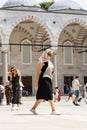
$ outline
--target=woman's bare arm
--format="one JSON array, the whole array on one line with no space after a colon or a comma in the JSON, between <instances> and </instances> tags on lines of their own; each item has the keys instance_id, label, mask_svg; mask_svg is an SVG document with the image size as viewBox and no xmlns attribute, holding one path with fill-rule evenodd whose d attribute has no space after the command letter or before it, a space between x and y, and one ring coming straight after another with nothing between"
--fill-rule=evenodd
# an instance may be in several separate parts
<instances>
[{"instance_id":1,"label":"woman's bare arm","mask_svg":"<svg viewBox=\"0 0 87 130\"><path fill-rule=\"evenodd\" d=\"M39 63L37 68L36 77L35 85L36 91L38 88L38 82L41 71L42 68L44 64L43 63Z\"/></svg>"}]
</instances>

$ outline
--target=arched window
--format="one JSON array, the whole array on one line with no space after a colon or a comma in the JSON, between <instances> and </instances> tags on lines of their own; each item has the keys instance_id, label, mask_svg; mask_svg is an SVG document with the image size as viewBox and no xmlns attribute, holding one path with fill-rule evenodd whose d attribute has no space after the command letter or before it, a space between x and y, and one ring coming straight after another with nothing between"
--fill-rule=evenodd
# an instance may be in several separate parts
<instances>
[{"instance_id":1,"label":"arched window","mask_svg":"<svg viewBox=\"0 0 87 130\"><path fill-rule=\"evenodd\" d=\"M73 48L71 47L64 47L64 64L67 65L72 65L73 63ZM72 46L72 43L69 41L68 41L63 44L66 46Z\"/></svg>"},{"instance_id":2,"label":"arched window","mask_svg":"<svg viewBox=\"0 0 87 130\"><path fill-rule=\"evenodd\" d=\"M22 46L22 63L25 64L31 64L32 62L32 47L30 46ZM31 42L27 39L26 39L22 41L22 44L29 44Z\"/></svg>"},{"instance_id":3,"label":"arched window","mask_svg":"<svg viewBox=\"0 0 87 130\"><path fill-rule=\"evenodd\" d=\"M87 52L83 52L83 64L86 65L87 65ZM87 46L87 43L85 43L84 46Z\"/></svg>"}]
</instances>

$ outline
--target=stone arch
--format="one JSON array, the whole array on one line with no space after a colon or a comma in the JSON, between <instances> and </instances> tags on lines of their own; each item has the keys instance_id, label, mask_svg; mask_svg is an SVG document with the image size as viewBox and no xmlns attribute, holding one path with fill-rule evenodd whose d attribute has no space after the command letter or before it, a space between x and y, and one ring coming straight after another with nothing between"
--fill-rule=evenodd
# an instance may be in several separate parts
<instances>
[{"instance_id":1,"label":"stone arch","mask_svg":"<svg viewBox=\"0 0 87 130\"><path fill-rule=\"evenodd\" d=\"M44 30L46 30L49 36L51 43L53 39L53 35L51 31L45 23L43 23L43 22L40 18L30 15L26 16L23 16L18 19L17 18L15 22L14 20L14 22L10 27L8 34L9 38L10 37L12 30L21 22L29 19L29 20L34 22L41 26Z\"/></svg>"},{"instance_id":2,"label":"stone arch","mask_svg":"<svg viewBox=\"0 0 87 130\"><path fill-rule=\"evenodd\" d=\"M63 29L67 26L72 23L76 23L82 26L87 29L87 22L82 19L78 18L74 18L72 19L71 19L67 21L66 21L64 25L61 25L60 29L59 29L57 34L55 38L56 40L57 45L58 44L58 40Z\"/></svg>"}]
</instances>

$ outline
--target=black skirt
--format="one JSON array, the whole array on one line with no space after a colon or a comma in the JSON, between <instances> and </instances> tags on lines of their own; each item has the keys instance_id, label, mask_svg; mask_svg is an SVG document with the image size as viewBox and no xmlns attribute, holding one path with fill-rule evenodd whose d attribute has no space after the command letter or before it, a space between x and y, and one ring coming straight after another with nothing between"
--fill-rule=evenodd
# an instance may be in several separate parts
<instances>
[{"instance_id":1,"label":"black skirt","mask_svg":"<svg viewBox=\"0 0 87 130\"><path fill-rule=\"evenodd\" d=\"M36 99L42 99L47 100L45 101L52 100L53 99L52 90L52 83L50 78L46 77L42 78L40 78L39 83L39 85L36 96Z\"/></svg>"}]
</instances>

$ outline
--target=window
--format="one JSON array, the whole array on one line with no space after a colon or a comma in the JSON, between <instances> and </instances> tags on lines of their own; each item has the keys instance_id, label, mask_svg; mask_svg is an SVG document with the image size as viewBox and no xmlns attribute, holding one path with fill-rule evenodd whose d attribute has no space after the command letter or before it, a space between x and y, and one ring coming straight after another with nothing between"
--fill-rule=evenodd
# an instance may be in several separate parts
<instances>
[{"instance_id":1,"label":"window","mask_svg":"<svg viewBox=\"0 0 87 130\"><path fill-rule=\"evenodd\" d=\"M25 64L31 64L32 62L32 47L30 46L22 46L22 63ZM25 39L27 40L22 41L22 44L26 44L30 43L29 40Z\"/></svg>"},{"instance_id":2,"label":"window","mask_svg":"<svg viewBox=\"0 0 87 130\"><path fill-rule=\"evenodd\" d=\"M72 47L64 47L64 64L67 65L72 65L73 63L73 51ZM64 45L69 46L73 45L72 44L72 43L68 41L64 43Z\"/></svg>"}]
</instances>

